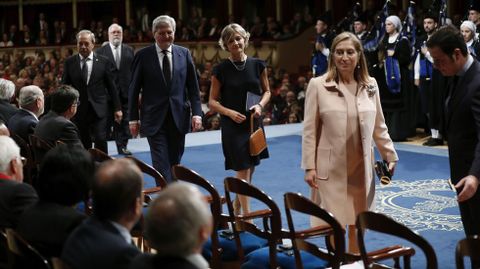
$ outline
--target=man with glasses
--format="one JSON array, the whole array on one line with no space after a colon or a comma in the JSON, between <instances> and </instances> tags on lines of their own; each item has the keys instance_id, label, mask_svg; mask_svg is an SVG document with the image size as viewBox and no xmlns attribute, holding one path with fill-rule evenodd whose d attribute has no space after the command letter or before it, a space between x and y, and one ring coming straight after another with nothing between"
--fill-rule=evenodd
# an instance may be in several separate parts
<instances>
[{"instance_id":1,"label":"man with glasses","mask_svg":"<svg viewBox=\"0 0 480 269\"><path fill-rule=\"evenodd\" d=\"M28 184L23 183L23 165L26 160L20 156L20 149L16 143L9 136L0 136L0 164L0 228L15 228L20 214L28 207L34 204L38 199L37 195L33 187Z\"/></svg>"},{"instance_id":2,"label":"man with glasses","mask_svg":"<svg viewBox=\"0 0 480 269\"><path fill-rule=\"evenodd\" d=\"M55 92L50 95L51 105L51 109L39 122L34 132L35 135L53 144L59 141L69 145L83 147L80 139L78 127L70 120L77 113L77 108L80 104L78 91L72 87L67 85L61 85Z\"/></svg>"}]
</instances>

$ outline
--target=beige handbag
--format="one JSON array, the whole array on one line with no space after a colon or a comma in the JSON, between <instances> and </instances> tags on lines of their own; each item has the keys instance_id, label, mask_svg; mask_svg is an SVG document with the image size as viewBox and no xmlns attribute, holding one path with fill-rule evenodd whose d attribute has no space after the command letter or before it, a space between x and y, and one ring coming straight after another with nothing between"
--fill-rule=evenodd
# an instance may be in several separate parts
<instances>
[{"instance_id":1,"label":"beige handbag","mask_svg":"<svg viewBox=\"0 0 480 269\"><path fill-rule=\"evenodd\" d=\"M249 141L250 153L251 156L258 156L262 151L266 149L267 145L265 135L263 130L260 126L254 131L253 132L254 126L254 113L252 113L250 117L250 123L251 127L250 130L250 137Z\"/></svg>"}]
</instances>

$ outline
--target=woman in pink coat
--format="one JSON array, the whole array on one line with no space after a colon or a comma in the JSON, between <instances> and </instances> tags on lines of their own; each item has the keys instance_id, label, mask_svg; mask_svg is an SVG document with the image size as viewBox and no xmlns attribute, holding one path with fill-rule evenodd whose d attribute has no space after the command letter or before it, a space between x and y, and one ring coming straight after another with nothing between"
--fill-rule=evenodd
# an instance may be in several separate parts
<instances>
[{"instance_id":1,"label":"woman in pink coat","mask_svg":"<svg viewBox=\"0 0 480 269\"><path fill-rule=\"evenodd\" d=\"M373 166L374 161L373 144L374 141L383 159L388 162L389 169L393 173L398 158L386 126L380 102L379 90L375 79L368 75L367 66L361 43L353 33L343 32L336 37L333 41L326 74L320 77L314 78L309 82L306 95L304 126L302 144L302 167L305 171L305 181L311 188L311 194L312 200L333 214L341 224L348 226L349 252L358 253L358 248L355 231L355 219L360 212L372 209L375 189ZM312 226L324 224L318 219L312 219Z\"/></svg>"}]
</instances>

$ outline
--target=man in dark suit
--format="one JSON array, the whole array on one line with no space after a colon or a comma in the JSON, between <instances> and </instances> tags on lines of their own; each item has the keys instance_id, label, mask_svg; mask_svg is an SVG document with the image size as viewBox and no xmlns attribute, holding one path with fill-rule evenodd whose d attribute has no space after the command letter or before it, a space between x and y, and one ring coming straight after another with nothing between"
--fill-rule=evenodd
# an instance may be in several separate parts
<instances>
[{"instance_id":1,"label":"man in dark suit","mask_svg":"<svg viewBox=\"0 0 480 269\"><path fill-rule=\"evenodd\" d=\"M39 87L34 85L32 85L23 87L20 91L19 98L19 103L20 109L9 119L8 126L11 132L17 135L22 138L26 142L28 142L28 136L33 133L35 128L38 123L38 118L43 114L44 108L44 96L43 92Z\"/></svg>"},{"instance_id":2,"label":"man in dark suit","mask_svg":"<svg viewBox=\"0 0 480 269\"><path fill-rule=\"evenodd\" d=\"M128 88L131 78L131 67L134 56L134 50L129 46L122 43L123 35L123 31L121 26L115 23L109 26L108 33L109 43L96 50L97 53L108 58L115 67L115 79L119 96L123 116L120 123L113 122L113 135L116 142L117 150L119 154L127 155L131 155L131 152L127 149L128 139L130 138L130 134L128 122Z\"/></svg>"},{"instance_id":3,"label":"man in dark suit","mask_svg":"<svg viewBox=\"0 0 480 269\"><path fill-rule=\"evenodd\" d=\"M147 254L139 256L132 262L131 269L152 269L156 268L173 269L204 269L209 268L209 264L201 255L203 243L210 237L212 230L212 216L208 205L199 190L193 185L183 182L175 182L170 185L160 193L150 206L148 213L145 219L145 232L149 239L150 244L158 253L154 255Z\"/></svg>"},{"instance_id":4,"label":"man in dark suit","mask_svg":"<svg viewBox=\"0 0 480 269\"><path fill-rule=\"evenodd\" d=\"M66 144L81 147L83 147L80 139L78 127L72 122L69 120L76 114L79 101L79 92L72 87L67 85L61 85L55 92L50 95L51 105L50 111L44 116L40 120L35 129L34 134L39 137L53 144L60 140Z\"/></svg>"},{"instance_id":5,"label":"man in dark suit","mask_svg":"<svg viewBox=\"0 0 480 269\"><path fill-rule=\"evenodd\" d=\"M434 66L445 76L452 76L452 81L447 96L445 104L446 116L446 130L449 152L451 179L456 189L463 226L467 235L480 234L480 193L478 189L480 174L480 76L480 64L469 54L465 43L458 29L448 26L439 29L428 39L427 44L428 49L433 59Z\"/></svg>"},{"instance_id":6,"label":"man in dark suit","mask_svg":"<svg viewBox=\"0 0 480 269\"><path fill-rule=\"evenodd\" d=\"M8 127L8 120L16 113L18 109L14 105L10 103L15 93L15 85L12 81L1 78L0 79L0 120L2 120Z\"/></svg>"},{"instance_id":7,"label":"man in dark suit","mask_svg":"<svg viewBox=\"0 0 480 269\"><path fill-rule=\"evenodd\" d=\"M122 158L102 163L95 176L92 193L94 215L77 227L67 240L61 256L68 266L74 269L128 268L131 262L140 252L132 243L130 231L138 221L142 213L143 201L142 190L143 184L142 173L131 159Z\"/></svg>"},{"instance_id":8,"label":"man in dark suit","mask_svg":"<svg viewBox=\"0 0 480 269\"><path fill-rule=\"evenodd\" d=\"M180 162L184 149L185 136L192 126L193 131L200 130L202 123L201 117L202 113L199 94L199 88L193 61L188 49L173 44L175 31L175 20L168 16L164 15L156 18L153 22L152 30L156 41L154 45L149 46L137 52L134 59L132 70L132 79L129 89L129 106L130 130L133 137L137 136L139 132L148 138L153 165L168 181L172 181L171 166ZM139 118L139 98L140 90L142 90L142 99L140 109L140 122Z\"/></svg>"},{"instance_id":9,"label":"man in dark suit","mask_svg":"<svg viewBox=\"0 0 480 269\"><path fill-rule=\"evenodd\" d=\"M62 82L72 86L79 91L80 97L80 103L77 114L72 120L78 127L80 131L80 137L85 148L91 148L94 141L96 148L108 154L107 141L107 113L110 113L109 109L108 100L112 101L115 121L120 122L122 115L121 107L114 79L114 67L107 58L93 52L95 37L91 31L87 30L81 30L77 35L77 47L79 54L71 56L65 61Z\"/></svg>"},{"instance_id":10,"label":"man in dark suit","mask_svg":"<svg viewBox=\"0 0 480 269\"><path fill-rule=\"evenodd\" d=\"M36 192L30 185L23 183L23 167L22 158L20 155L20 150L16 143L10 137L4 136L0 136L0 164L0 228L15 228L17 224L20 214L27 208L35 203L38 199Z\"/></svg>"}]
</instances>

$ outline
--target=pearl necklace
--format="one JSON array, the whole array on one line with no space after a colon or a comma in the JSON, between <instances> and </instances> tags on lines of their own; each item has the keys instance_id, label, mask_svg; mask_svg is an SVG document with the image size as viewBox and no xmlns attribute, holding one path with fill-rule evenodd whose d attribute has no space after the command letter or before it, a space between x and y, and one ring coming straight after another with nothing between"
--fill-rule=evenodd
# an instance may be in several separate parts
<instances>
[{"instance_id":1,"label":"pearl necklace","mask_svg":"<svg viewBox=\"0 0 480 269\"><path fill-rule=\"evenodd\" d=\"M247 56L245 54L245 59L241 61L244 63L240 65L235 64L231 57L228 57L229 61L230 61L237 71L243 71L245 69L246 65Z\"/></svg>"}]
</instances>

